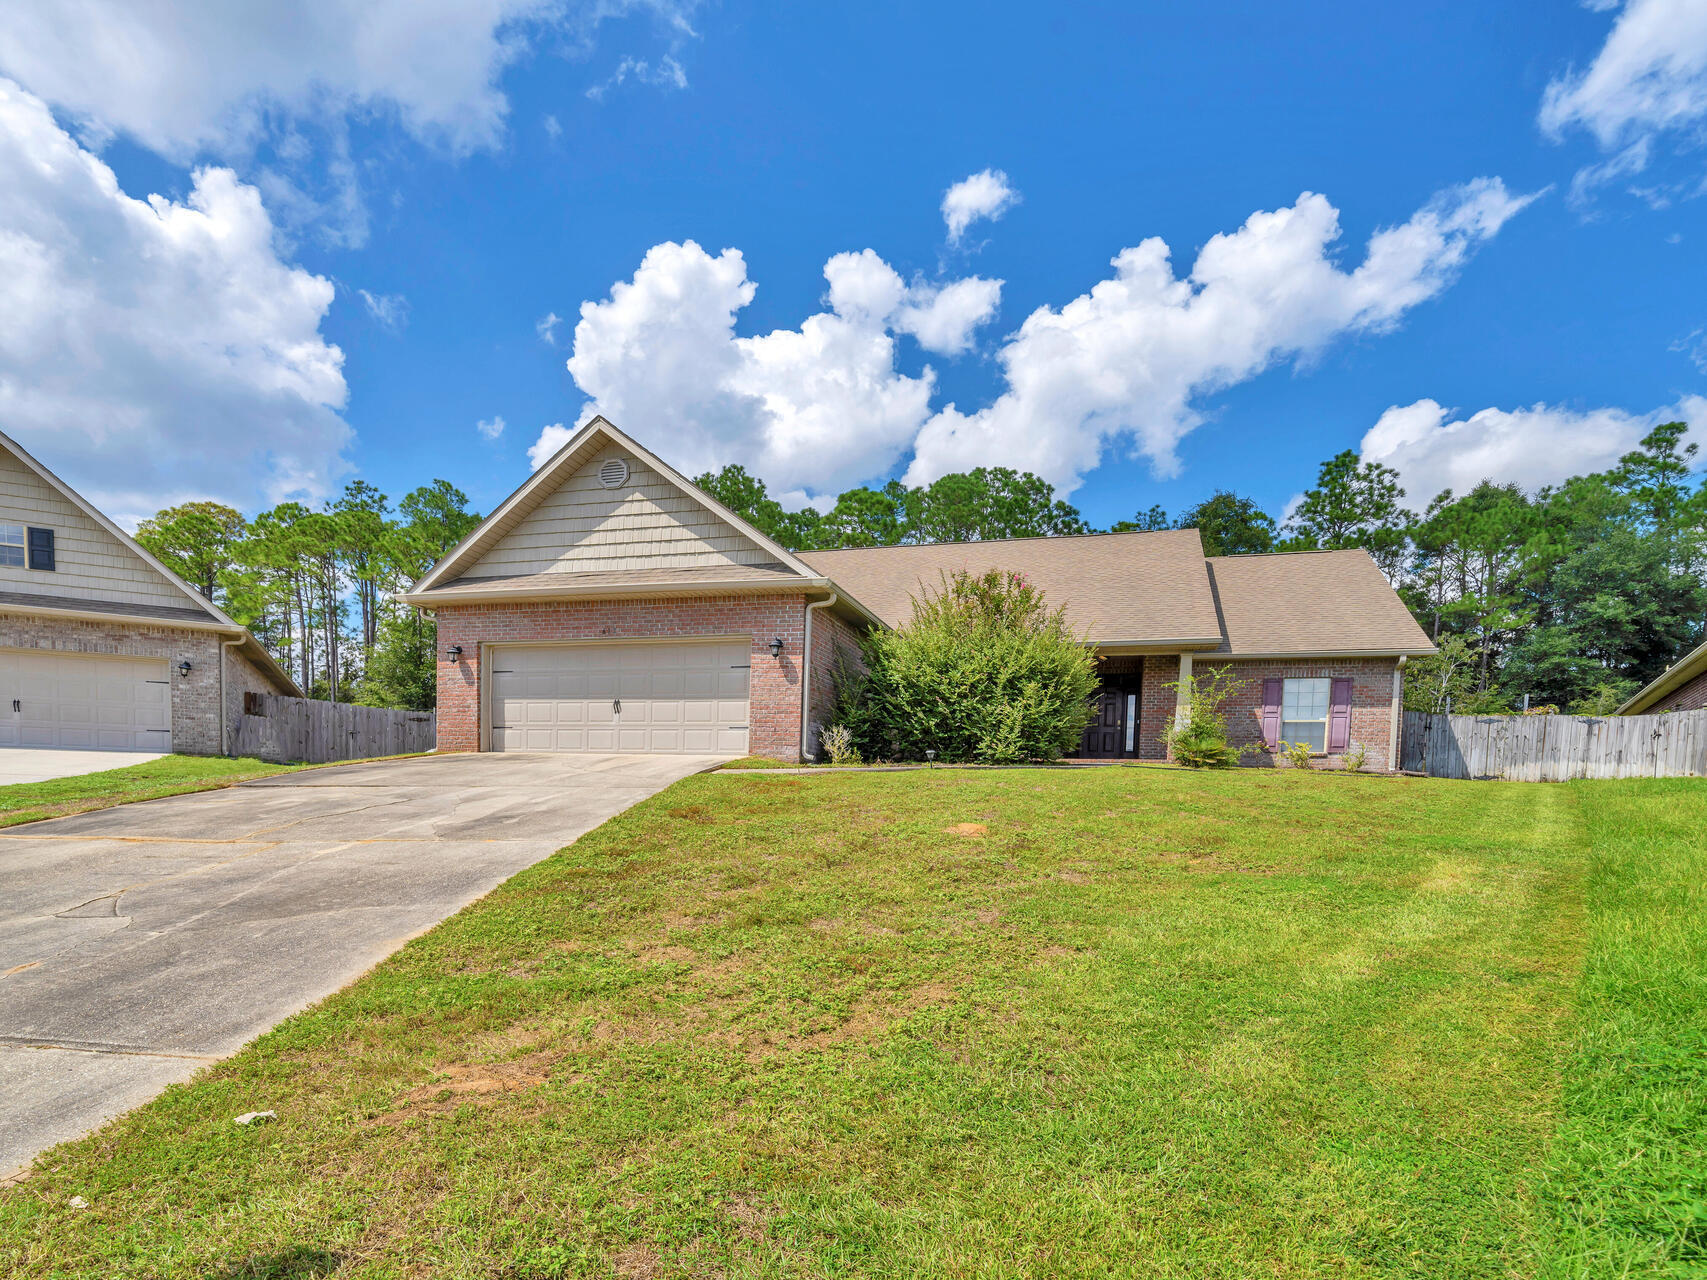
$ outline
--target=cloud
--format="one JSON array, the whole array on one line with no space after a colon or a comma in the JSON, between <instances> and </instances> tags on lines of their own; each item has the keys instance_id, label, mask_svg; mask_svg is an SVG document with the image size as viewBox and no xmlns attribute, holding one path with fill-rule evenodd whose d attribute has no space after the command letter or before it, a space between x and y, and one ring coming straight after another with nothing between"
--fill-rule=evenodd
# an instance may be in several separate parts
<instances>
[{"instance_id":1,"label":"cloud","mask_svg":"<svg viewBox=\"0 0 1707 1280\"><path fill-rule=\"evenodd\" d=\"M553 114L546 114L542 120L542 126L548 138L554 142L560 139L563 133L563 128L557 116Z\"/></svg>"},{"instance_id":2,"label":"cloud","mask_svg":"<svg viewBox=\"0 0 1707 1280\"><path fill-rule=\"evenodd\" d=\"M630 79L637 83L659 88L682 90L686 88L688 83L684 68L674 56L666 54L653 61L625 56L610 77L586 89L586 96L595 101L602 101L609 91Z\"/></svg>"},{"instance_id":3,"label":"cloud","mask_svg":"<svg viewBox=\"0 0 1707 1280\"><path fill-rule=\"evenodd\" d=\"M1697 329L1669 345L1669 351L1685 355L1699 372L1707 374L1707 329Z\"/></svg>"},{"instance_id":4,"label":"cloud","mask_svg":"<svg viewBox=\"0 0 1707 1280\"><path fill-rule=\"evenodd\" d=\"M1034 311L998 353L1008 387L991 405L968 414L951 404L930 419L918 435L907 481L923 484L945 473L998 463L1036 472L1070 492L1111 446L1129 441L1161 477L1177 473L1176 444L1201 422L1200 397L1250 379L1280 362L1309 358L1339 337L1388 331L1412 308L1446 289L1473 252L1534 197L1512 196L1498 179L1481 179L1443 193L1401 225L1375 232L1355 269L1342 269L1333 258L1340 231L1338 213L1324 197L1306 192L1289 208L1252 214L1238 231L1212 236L1185 277L1175 277L1167 244L1153 237L1113 258L1114 274L1058 310L1046 306Z\"/></svg>"},{"instance_id":5,"label":"cloud","mask_svg":"<svg viewBox=\"0 0 1707 1280\"><path fill-rule=\"evenodd\" d=\"M377 295L365 289L359 289L358 293L369 315L380 325L395 332L399 330L407 323L409 308L407 298L401 294Z\"/></svg>"},{"instance_id":6,"label":"cloud","mask_svg":"<svg viewBox=\"0 0 1707 1280\"><path fill-rule=\"evenodd\" d=\"M549 312L535 323L536 333L543 342L554 345L556 340L556 330L563 320L554 312Z\"/></svg>"},{"instance_id":7,"label":"cloud","mask_svg":"<svg viewBox=\"0 0 1707 1280\"><path fill-rule=\"evenodd\" d=\"M1616 153L1611 160L1583 168L1573 182L1573 194L1580 200L1595 188L1645 170L1653 155L1653 142L1662 135L1674 135L1691 145L1707 117L1707 8L1697 0L1629 0L1615 21L1604 45L1587 69L1572 69L1550 83L1544 93L1538 120L1545 133L1557 140L1576 127L1590 132L1603 152ZM1666 201L1686 190L1682 184L1662 184L1636 193L1653 203ZM1594 6L1612 10L1616 4Z\"/></svg>"},{"instance_id":8,"label":"cloud","mask_svg":"<svg viewBox=\"0 0 1707 1280\"><path fill-rule=\"evenodd\" d=\"M566 427L562 422L546 426L541 432L535 443L527 450L531 466L535 471L551 458L574 434L574 429Z\"/></svg>"},{"instance_id":9,"label":"cloud","mask_svg":"<svg viewBox=\"0 0 1707 1280\"><path fill-rule=\"evenodd\" d=\"M185 201L126 195L111 170L59 128L43 101L0 78L0 423L115 517L135 518L174 501L212 497L246 508L291 497L319 500L350 469L342 454L354 437L338 412L346 400L342 353L318 332L335 296L332 283L277 258L274 229L258 192L221 167L199 168Z\"/></svg>"},{"instance_id":10,"label":"cloud","mask_svg":"<svg viewBox=\"0 0 1707 1280\"><path fill-rule=\"evenodd\" d=\"M492 419L476 421L476 429L482 438L489 441L496 441L503 433L507 424L501 415L494 415Z\"/></svg>"},{"instance_id":11,"label":"cloud","mask_svg":"<svg viewBox=\"0 0 1707 1280\"><path fill-rule=\"evenodd\" d=\"M925 350L953 356L970 350L976 329L995 317L1003 282L974 276L940 285L918 280L909 285L870 248L856 253L838 253L827 262L823 272L829 284L828 303L839 315L912 335Z\"/></svg>"},{"instance_id":12,"label":"cloud","mask_svg":"<svg viewBox=\"0 0 1707 1280\"><path fill-rule=\"evenodd\" d=\"M941 206L950 244L958 244L967 229L976 221L998 219L1020 199L1019 194L1010 184L1006 174L1002 170L986 169L951 186L945 193Z\"/></svg>"},{"instance_id":13,"label":"cloud","mask_svg":"<svg viewBox=\"0 0 1707 1280\"><path fill-rule=\"evenodd\" d=\"M1397 469L1407 493L1406 504L1419 511L1445 488L1462 495L1486 478L1499 483L1517 483L1527 491L1611 467L1658 423L1685 420L1696 433L1707 427L1707 398L1692 395L1673 405L1639 416L1614 407L1577 411L1542 403L1509 411L1488 407L1462 420L1430 398L1387 409L1362 439L1361 456Z\"/></svg>"}]
</instances>

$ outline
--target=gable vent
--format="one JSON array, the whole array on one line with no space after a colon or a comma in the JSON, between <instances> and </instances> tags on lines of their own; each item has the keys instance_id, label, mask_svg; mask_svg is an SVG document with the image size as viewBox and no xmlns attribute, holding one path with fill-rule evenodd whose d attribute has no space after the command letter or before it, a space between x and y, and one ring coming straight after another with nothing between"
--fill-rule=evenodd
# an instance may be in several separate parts
<instances>
[{"instance_id":1,"label":"gable vent","mask_svg":"<svg viewBox=\"0 0 1707 1280\"><path fill-rule=\"evenodd\" d=\"M599 480L603 487L614 489L626 483L630 474L628 464L624 459L613 458L605 461L599 469Z\"/></svg>"}]
</instances>

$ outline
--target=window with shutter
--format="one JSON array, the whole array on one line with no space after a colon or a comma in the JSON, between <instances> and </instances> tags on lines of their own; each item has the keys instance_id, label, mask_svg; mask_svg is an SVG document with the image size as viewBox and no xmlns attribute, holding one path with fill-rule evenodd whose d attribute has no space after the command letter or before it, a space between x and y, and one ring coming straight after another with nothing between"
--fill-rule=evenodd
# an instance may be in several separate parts
<instances>
[{"instance_id":1,"label":"window with shutter","mask_svg":"<svg viewBox=\"0 0 1707 1280\"><path fill-rule=\"evenodd\" d=\"M26 564L25 549L25 528L21 525L0 523L0 565L22 567Z\"/></svg>"},{"instance_id":2,"label":"window with shutter","mask_svg":"<svg viewBox=\"0 0 1707 1280\"><path fill-rule=\"evenodd\" d=\"M28 568L32 570L54 571L56 567L55 558L55 536L53 528L29 527L28 532Z\"/></svg>"}]
</instances>

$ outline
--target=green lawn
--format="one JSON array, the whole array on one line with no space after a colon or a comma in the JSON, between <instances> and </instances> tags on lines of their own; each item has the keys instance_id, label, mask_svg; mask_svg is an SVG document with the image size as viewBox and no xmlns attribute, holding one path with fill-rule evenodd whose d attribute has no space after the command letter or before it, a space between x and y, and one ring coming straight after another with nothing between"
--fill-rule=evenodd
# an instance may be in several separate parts
<instances>
[{"instance_id":1,"label":"green lawn","mask_svg":"<svg viewBox=\"0 0 1707 1280\"><path fill-rule=\"evenodd\" d=\"M1523 786L1310 775L1105 769L690 778L527 871L330 1000L92 1138L60 1149L0 1199L0 1272L21 1276L1238 1277L1681 1277L1707 1274L1707 902L1707 783L1680 781ZM274 1108L276 1123L240 1129L232 1116Z\"/></svg>"},{"instance_id":2,"label":"green lawn","mask_svg":"<svg viewBox=\"0 0 1707 1280\"><path fill-rule=\"evenodd\" d=\"M216 788L301 767L268 763L257 759L170 755L141 764L44 782L0 786L0 827L110 807L118 804Z\"/></svg>"}]
</instances>

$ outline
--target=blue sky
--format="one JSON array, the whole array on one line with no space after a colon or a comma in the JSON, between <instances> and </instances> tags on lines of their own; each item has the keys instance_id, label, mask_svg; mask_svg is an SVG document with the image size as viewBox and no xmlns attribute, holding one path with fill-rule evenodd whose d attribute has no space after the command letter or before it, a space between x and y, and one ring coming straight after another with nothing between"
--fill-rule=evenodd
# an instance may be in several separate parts
<instances>
[{"instance_id":1,"label":"blue sky","mask_svg":"<svg viewBox=\"0 0 1707 1280\"><path fill-rule=\"evenodd\" d=\"M0 426L124 519L186 497L215 496L249 509L288 495L316 497L359 475L393 495L443 475L486 511L526 476L543 430L599 408L678 466L739 460L802 501L860 482L996 462L1042 471L1100 525L1157 502L1174 512L1225 486L1281 511L1328 455L1348 447L1398 466L1414 499L1488 475L1533 486L1606 462L1656 420L1707 417L1707 245L1699 139L1707 114L1707 0L1432 5L1078 5L1063 14L1014 5L539 4L306 3L299 23L186 2L90 23L49 0L0 20L0 73L12 80L0 128L0 288ZM942 206L949 188L987 170L1010 201L951 241ZM1171 253L1132 257L1124 284L1110 260L1156 236ZM1383 229L1391 254L1359 273Z\"/></svg>"}]
</instances>

